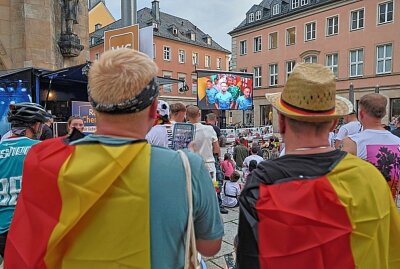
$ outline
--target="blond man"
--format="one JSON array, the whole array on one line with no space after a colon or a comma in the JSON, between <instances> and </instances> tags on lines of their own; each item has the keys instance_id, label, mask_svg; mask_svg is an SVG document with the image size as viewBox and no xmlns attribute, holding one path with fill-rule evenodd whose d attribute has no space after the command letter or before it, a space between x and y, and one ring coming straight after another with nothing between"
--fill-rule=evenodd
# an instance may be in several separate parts
<instances>
[{"instance_id":1,"label":"blond man","mask_svg":"<svg viewBox=\"0 0 400 269\"><path fill-rule=\"evenodd\" d=\"M149 145L144 139L156 119L159 88L155 80L158 68L148 56L133 50L121 49L106 52L92 65L89 75L89 98L97 117L97 129L95 134L66 144L63 138L42 142L43 146L33 148L33 154L28 156L24 171L24 191L18 205L10 233L10 246L6 252L6 268L115 268L119 267L134 268L183 268L186 237L186 228L188 224L188 196L186 188L186 174L179 154L174 151ZM195 243L199 252L206 256L215 255L220 248L223 229L209 175L200 158L188 152L190 165L193 196L193 215L196 238ZM29 197L42 197L33 204L29 202ZM40 170L36 165L40 159Z\"/></svg>"}]
</instances>

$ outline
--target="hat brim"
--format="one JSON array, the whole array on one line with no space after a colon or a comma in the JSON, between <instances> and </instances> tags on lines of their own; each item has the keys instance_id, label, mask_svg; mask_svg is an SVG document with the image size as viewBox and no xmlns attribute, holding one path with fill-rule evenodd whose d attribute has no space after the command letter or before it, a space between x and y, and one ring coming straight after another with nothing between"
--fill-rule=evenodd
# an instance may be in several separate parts
<instances>
[{"instance_id":1,"label":"hat brim","mask_svg":"<svg viewBox=\"0 0 400 269\"><path fill-rule=\"evenodd\" d=\"M332 120L342 117L349 114L353 111L353 106L349 100L340 96L336 95L335 106L335 110L328 112L308 112L291 108L287 106L285 106L281 100L281 93L275 93L271 94L267 94L265 95L267 99L272 105L276 109L281 113L287 117L303 121L314 122L320 122Z\"/></svg>"}]
</instances>

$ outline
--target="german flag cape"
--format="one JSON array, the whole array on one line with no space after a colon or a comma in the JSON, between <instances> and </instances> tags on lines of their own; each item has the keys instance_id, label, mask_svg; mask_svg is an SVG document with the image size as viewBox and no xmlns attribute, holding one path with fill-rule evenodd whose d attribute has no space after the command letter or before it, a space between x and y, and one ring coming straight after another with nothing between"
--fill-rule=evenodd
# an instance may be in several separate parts
<instances>
[{"instance_id":1,"label":"german flag cape","mask_svg":"<svg viewBox=\"0 0 400 269\"><path fill-rule=\"evenodd\" d=\"M8 237L5 259L5 269L78 269L151 268L150 252L149 173L151 147L144 141L123 145L115 146L93 143L73 146L67 145L60 139L53 139L39 144L30 150L26 159L23 174L23 187Z\"/></svg>"},{"instance_id":2,"label":"german flag cape","mask_svg":"<svg viewBox=\"0 0 400 269\"><path fill-rule=\"evenodd\" d=\"M238 256L240 268L284 269L288 268L305 269L348 269L352 268L371 269L400 269L400 219L398 211L394 204L388 187L384 179L378 170L370 164L347 153L344 158L337 162L331 171L324 176L306 179L298 178L289 178L278 181L271 185L259 184L257 188L245 192L245 197L241 197L241 216L239 224L239 247ZM260 164L257 170L264 169L268 174L268 165ZM312 158L308 165L320 165ZM253 184L259 178L251 178ZM275 164L284 165L284 160ZM248 207L248 203L252 203L254 207ZM297 165L307 167L306 163ZM286 159L295 160L293 156ZM255 208L257 213L253 212L251 208ZM253 239L254 245L250 243Z\"/></svg>"}]
</instances>

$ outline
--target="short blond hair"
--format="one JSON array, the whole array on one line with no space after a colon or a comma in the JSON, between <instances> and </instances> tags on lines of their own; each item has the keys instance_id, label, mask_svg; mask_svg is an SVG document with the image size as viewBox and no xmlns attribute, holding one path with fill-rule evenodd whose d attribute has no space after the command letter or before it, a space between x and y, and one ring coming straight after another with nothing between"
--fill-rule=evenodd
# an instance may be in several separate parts
<instances>
[{"instance_id":1,"label":"short blond hair","mask_svg":"<svg viewBox=\"0 0 400 269\"><path fill-rule=\"evenodd\" d=\"M142 91L157 74L158 70L157 66L147 55L137 51L129 49L118 49L104 52L98 61L94 62L90 69L88 79L88 83L90 91L90 95L95 102L102 104L117 104L130 99L141 93Z\"/></svg>"},{"instance_id":2,"label":"short blond hair","mask_svg":"<svg viewBox=\"0 0 400 269\"><path fill-rule=\"evenodd\" d=\"M198 117L198 116L200 110L198 106L193 105L189 105L186 109L186 114L187 118L192 119L197 119Z\"/></svg>"}]
</instances>

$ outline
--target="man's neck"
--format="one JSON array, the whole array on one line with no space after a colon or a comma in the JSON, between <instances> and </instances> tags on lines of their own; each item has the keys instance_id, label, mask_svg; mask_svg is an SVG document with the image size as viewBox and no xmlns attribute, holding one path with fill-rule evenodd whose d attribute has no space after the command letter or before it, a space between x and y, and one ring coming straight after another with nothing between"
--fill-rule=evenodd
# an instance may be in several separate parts
<instances>
[{"instance_id":1,"label":"man's neck","mask_svg":"<svg viewBox=\"0 0 400 269\"><path fill-rule=\"evenodd\" d=\"M368 129L377 130L385 130L382 125L381 120L382 119L372 119L370 120L365 120L362 122L363 128L364 130Z\"/></svg>"}]
</instances>

